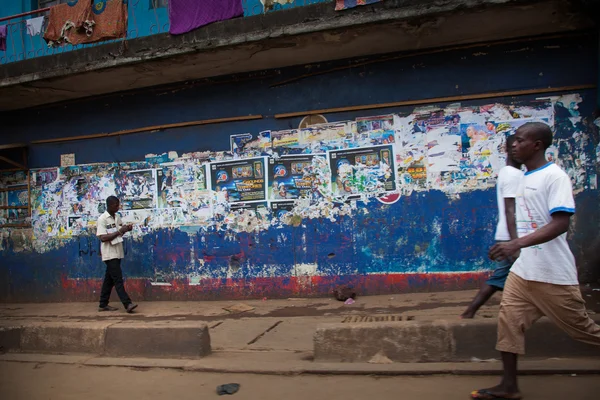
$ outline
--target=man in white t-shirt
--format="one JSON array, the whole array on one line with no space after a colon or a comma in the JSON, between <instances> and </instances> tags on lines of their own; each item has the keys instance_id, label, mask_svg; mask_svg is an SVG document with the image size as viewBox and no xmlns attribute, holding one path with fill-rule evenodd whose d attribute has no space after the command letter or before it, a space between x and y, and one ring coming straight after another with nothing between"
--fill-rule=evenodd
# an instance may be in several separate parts
<instances>
[{"instance_id":1,"label":"man in white t-shirt","mask_svg":"<svg viewBox=\"0 0 600 400\"><path fill-rule=\"evenodd\" d=\"M507 279L501 303L498 321L498 335L496 349L501 352L505 376L497 387L471 392L471 398L487 399L496 398L521 399L517 378L517 354L524 354L524 332L538 319L545 316L576 340L600 346L600 327L587 314L585 304L580 292L574 256L571 252L566 237L571 216L576 212L570 177L556 165L545 160L545 151L552 143L552 132L549 126L543 123L532 122L524 124L517 130L512 148L514 158L524 163L527 169L516 194L518 239L494 245L489 252L490 258L496 260L507 259L520 250L520 256L515 262Z\"/></svg>"},{"instance_id":2,"label":"man in white t-shirt","mask_svg":"<svg viewBox=\"0 0 600 400\"><path fill-rule=\"evenodd\" d=\"M513 159L510 151L507 151L507 159L506 166L499 171L496 188L497 188L498 221L496 229L495 238L496 242L503 242L517 239L517 234L515 208L515 199L518 187L523 176L521 169L521 163ZM488 280L482 286L470 305L460 317L468 319L473 318L478 309L488 301L496 291L503 290L511 267L516 257L510 257L496 263L496 268ZM515 136L509 136L506 141L506 148L511 149Z\"/></svg>"},{"instance_id":3,"label":"man in white t-shirt","mask_svg":"<svg viewBox=\"0 0 600 400\"><path fill-rule=\"evenodd\" d=\"M122 236L126 233L132 230L132 225L122 225L121 219L118 213L120 203L118 198L114 196L109 196L106 201L107 211L100 216L97 222L97 235L101 241L101 256L107 267L101 291L99 306L99 311L115 311L118 309L108 305L111 292L114 286L120 300L128 313L132 312L138 306L133 304L126 291L125 291L121 267L121 260L124 256L123 241Z\"/></svg>"}]
</instances>

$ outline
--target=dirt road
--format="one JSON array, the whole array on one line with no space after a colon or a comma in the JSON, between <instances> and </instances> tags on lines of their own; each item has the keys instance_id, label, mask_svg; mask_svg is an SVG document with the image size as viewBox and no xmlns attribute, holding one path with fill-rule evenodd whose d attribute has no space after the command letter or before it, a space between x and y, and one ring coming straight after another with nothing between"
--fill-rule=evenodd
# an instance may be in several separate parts
<instances>
[{"instance_id":1,"label":"dirt road","mask_svg":"<svg viewBox=\"0 0 600 400\"><path fill-rule=\"evenodd\" d=\"M352 376L300 376L292 377L237 374L212 374L158 369L136 370L128 368L106 367L83 367L70 365L0 362L0 398L8 400L66 400L161 399L191 400L221 398L215 390L218 385L233 382L241 384L241 390L230 398L241 400L331 400L335 399L352 400L364 399L391 400L442 400L468 399L471 390L494 385L499 377L475 376L384 377ZM600 388L600 376L531 376L522 378L522 389L527 400L561 400L568 399L587 400L598 399Z\"/></svg>"}]
</instances>

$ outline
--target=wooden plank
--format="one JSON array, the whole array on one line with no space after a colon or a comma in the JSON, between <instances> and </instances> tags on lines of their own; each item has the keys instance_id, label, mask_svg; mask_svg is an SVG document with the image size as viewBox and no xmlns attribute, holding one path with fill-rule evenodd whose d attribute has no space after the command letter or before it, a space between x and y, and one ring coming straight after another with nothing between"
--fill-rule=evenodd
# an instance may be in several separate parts
<instances>
[{"instance_id":1,"label":"wooden plank","mask_svg":"<svg viewBox=\"0 0 600 400\"><path fill-rule=\"evenodd\" d=\"M16 185L12 187L8 188L0 188L0 192L7 192L21 190L27 187L26 183L21 185Z\"/></svg>"},{"instance_id":2,"label":"wooden plank","mask_svg":"<svg viewBox=\"0 0 600 400\"><path fill-rule=\"evenodd\" d=\"M27 181L28 201L27 208L28 206L28 216L30 217L32 216L31 207L31 178L32 174L29 170L28 172Z\"/></svg>"},{"instance_id":3,"label":"wooden plank","mask_svg":"<svg viewBox=\"0 0 600 400\"><path fill-rule=\"evenodd\" d=\"M0 172L14 172L23 171L27 171L27 169L17 168L12 168L8 169L0 169Z\"/></svg>"},{"instance_id":4,"label":"wooden plank","mask_svg":"<svg viewBox=\"0 0 600 400\"><path fill-rule=\"evenodd\" d=\"M129 134L146 132L184 127L214 124L229 122L247 121L252 120L262 119L263 115L251 115L249 116L243 116L212 119L186 122L160 125L150 126L139 128L118 131L110 133L103 133L78 136L59 138L31 141L31 144L39 144L65 142L98 138L120 136Z\"/></svg>"},{"instance_id":5,"label":"wooden plank","mask_svg":"<svg viewBox=\"0 0 600 400\"><path fill-rule=\"evenodd\" d=\"M26 166L22 165L19 163L9 159L9 158L2 156L0 156L0 160L12 165L19 168L26 170Z\"/></svg>"},{"instance_id":6,"label":"wooden plank","mask_svg":"<svg viewBox=\"0 0 600 400\"><path fill-rule=\"evenodd\" d=\"M30 207L28 206L0 206L0 210L18 209L27 209Z\"/></svg>"},{"instance_id":7,"label":"wooden plank","mask_svg":"<svg viewBox=\"0 0 600 400\"><path fill-rule=\"evenodd\" d=\"M10 144L0 145L0 150L12 149L17 148L25 148L27 147L27 143L13 143L15 144Z\"/></svg>"},{"instance_id":8,"label":"wooden plank","mask_svg":"<svg viewBox=\"0 0 600 400\"><path fill-rule=\"evenodd\" d=\"M278 119L290 118L311 115L365 110L406 106L451 102L493 98L512 96L520 96L532 94L541 94L557 92L583 90L596 88L596 84L587 84L585 85L570 86L551 88L545 88L499 92L493 92L476 94L441 97L417 100L410 100L395 102L343 107L315 110L296 112L277 114L274 117Z\"/></svg>"},{"instance_id":9,"label":"wooden plank","mask_svg":"<svg viewBox=\"0 0 600 400\"><path fill-rule=\"evenodd\" d=\"M0 228L31 228L31 224L2 224L4 225L0 225Z\"/></svg>"}]
</instances>

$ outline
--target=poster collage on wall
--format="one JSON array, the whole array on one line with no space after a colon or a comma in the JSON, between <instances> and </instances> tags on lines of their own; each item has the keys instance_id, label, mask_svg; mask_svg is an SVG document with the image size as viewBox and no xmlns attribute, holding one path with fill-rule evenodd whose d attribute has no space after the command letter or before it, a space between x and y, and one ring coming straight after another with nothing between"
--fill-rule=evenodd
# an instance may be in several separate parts
<instances>
[{"instance_id":1,"label":"poster collage on wall","mask_svg":"<svg viewBox=\"0 0 600 400\"><path fill-rule=\"evenodd\" d=\"M229 150L184 154L180 156L173 152L147 156L145 161L73 166L32 171L31 201L35 238L71 237L95 226L98 216L105 211L104 201L108 196L115 195L121 199L123 221L134 224L134 233L143 234L160 227L186 226L228 228L241 224L267 227L291 214L306 217L329 217L345 207L356 208L356 200L384 199L396 193L395 199L416 191L438 190L453 195L466 191L493 188L499 170L505 163L505 139L526 122L538 121L554 125L554 104L561 99L545 99L536 101L469 107L455 105L444 108L426 107L416 109L409 115L389 114L310 126L306 128L231 135ZM595 185L586 171L585 159L568 160L564 153L578 145L572 137L556 143L548 151L548 157L556 159L573 178L576 189ZM570 105L582 100L579 95L569 95Z\"/></svg>"}]
</instances>

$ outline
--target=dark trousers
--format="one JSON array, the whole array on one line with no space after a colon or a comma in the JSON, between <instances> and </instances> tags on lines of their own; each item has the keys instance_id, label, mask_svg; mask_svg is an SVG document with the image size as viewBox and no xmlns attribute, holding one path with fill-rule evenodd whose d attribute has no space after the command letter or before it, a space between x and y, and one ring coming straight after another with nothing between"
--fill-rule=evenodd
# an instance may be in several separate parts
<instances>
[{"instance_id":1,"label":"dark trousers","mask_svg":"<svg viewBox=\"0 0 600 400\"><path fill-rule=\"evenodd\" d=\"M99 307L104 307L108 305L112 289L114 286L119 297L125 308L132 303L126 291L125 291L121 267L121 259L112 259L104 262L107 267L101 291Z\"/></svg>"}]
</instances>

